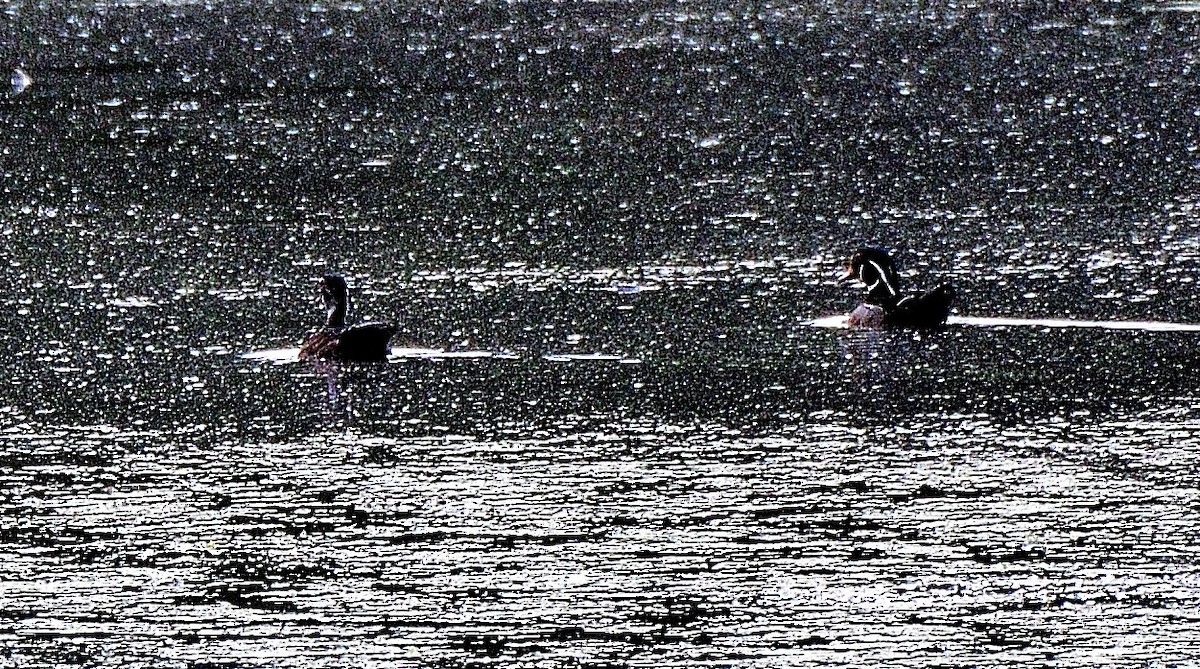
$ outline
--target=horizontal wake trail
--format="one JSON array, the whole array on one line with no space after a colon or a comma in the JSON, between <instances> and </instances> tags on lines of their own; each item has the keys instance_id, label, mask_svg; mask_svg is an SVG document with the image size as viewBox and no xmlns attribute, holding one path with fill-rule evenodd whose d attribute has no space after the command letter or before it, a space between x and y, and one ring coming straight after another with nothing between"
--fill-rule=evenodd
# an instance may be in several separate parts
<instances>
[{"instance_id":1,"label":"horizontal wake trail","mask_svg":"<svg viewBox=\"0 0 1200 669\"><path fill-rule=\"evenodd\" d=\"M952 316L947 321L947 326L959 325L977 327L1031 327L1054 328L1080 328L1166 332L1200 332L1200 323L1182 323L1155 321L1113 321L995 317L974 317ZM838 329L848 328L846 315L836 315L808 321L808 326Z\"/></svg>"}]
</instances>

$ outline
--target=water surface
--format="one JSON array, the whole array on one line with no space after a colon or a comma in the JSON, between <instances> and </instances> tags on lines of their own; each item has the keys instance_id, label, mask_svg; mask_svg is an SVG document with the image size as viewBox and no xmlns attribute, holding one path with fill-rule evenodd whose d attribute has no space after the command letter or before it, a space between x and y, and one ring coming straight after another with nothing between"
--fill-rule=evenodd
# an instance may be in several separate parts
<instances>
[{"instance_id":1,"label":"water surface","mask_svg":"<svg viewBox=\"0 0 1200 669\"><path fill-rule=\"evenodd\" d=\"M983 2L894 7L885 3L629 3L11 3L0 16L0 65L27 76L0 103L5 384L0 407L0 666L285 667L289 666L774 667L1186 666L1200 662L1197 369L1196 265L1199 259L1196 15L1187 3L1116 3L1059 10ZM892 248L913 288L950 280L961 298L950 327L936 333L856 332L813 326L849 312L858 295L833 279L852 249L867 242ZM354 288L355 318L396 320L402 329L387 363L352 366L294 361L295 346L321 316L313 284L325 271L345 272Z\"/></svg>"}]
</instances>

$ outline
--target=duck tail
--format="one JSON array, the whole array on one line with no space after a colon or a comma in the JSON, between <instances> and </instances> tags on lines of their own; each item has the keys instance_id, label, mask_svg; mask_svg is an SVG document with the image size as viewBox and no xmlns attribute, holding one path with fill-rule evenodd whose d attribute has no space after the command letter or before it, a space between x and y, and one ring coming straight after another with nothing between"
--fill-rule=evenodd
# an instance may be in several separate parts
<instances>
[{"instance_id":1,"label":"duck tail","mask_svg":"<svg viewBox=\"0 0 1200 669\"><path fill-rule=\"evenodd\" d=\"M956 298L957 292L953 285L948 283L944 283L935 288L933 292L944 297L948 305Z\"/></svg>"},{"instance_id":2,"label":"duck tail","mask_svg":"<svg viewBox=\"0 0 1200 669\"><path fill-rule=\"evenodd\" d=\"M948 283L944 283L935 288L932 292L939 305L937 311L940 318L940 324L944 324L949 315L951 307L957 297L957 292L953 285Z\"/></svg>"}]
</instances>

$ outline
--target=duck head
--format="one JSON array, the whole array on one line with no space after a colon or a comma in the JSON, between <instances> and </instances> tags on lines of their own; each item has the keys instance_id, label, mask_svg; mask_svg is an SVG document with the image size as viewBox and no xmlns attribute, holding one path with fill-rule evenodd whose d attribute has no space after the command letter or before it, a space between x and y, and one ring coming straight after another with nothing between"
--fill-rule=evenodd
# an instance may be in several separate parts
<instances>
[{"instance_id":1,"label":"duck head","mask_svg":"<svg viewBox=\"0 0 1200 669\"><path fill-rule=\"evenodd\" d=\"M345 326L345 321L349 305L349 293L347 283L342 276L335 274L326 274L318 281L318 289L326 308L327 316L325 327L330 328L340 328Z\"/></svg>"},{"instance_id":2,"label":"duck head","mask_svg":"<svg viewBox=\"0 0 1200 669\"><path fill-rule=\"evenodd\" d=\"M900 279L892 259L886 251L877 248L865 247L857 250L852 254L845 273L839 278L843 281L857 281L866 285L866 303L884 306L894 305L900 298Z\"/></svg>"}]
</instances>

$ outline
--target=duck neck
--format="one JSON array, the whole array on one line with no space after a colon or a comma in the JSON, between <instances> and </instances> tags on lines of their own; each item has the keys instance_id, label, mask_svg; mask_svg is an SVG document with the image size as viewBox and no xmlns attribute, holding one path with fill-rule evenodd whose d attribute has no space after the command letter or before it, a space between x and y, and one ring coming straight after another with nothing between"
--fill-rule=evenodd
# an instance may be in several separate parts
<instances>
[{"instance_id":1,"label":"duck neck","mask_svg":"<svg viewBox=\"0 0 1200 669\"><path fill-rule=\"evenodd\" d=\"M890 266L881 264L875 261L868 261L862 271L862 280L867 284L866 301L886 308L893 306L901 298L899 277Z\"/></svg>"},{"instance_id":2,"label":"duck neck","mask_svg":"<svg viewBox=\"0 0 1200 669\"><path fill-rule=\"evenodd\" d=\"M330 328L340 328L344 327L347 313L347 305L345 300L331 300L327 306L327 317L325 327Z\"/></svg>"}]
</instances>

